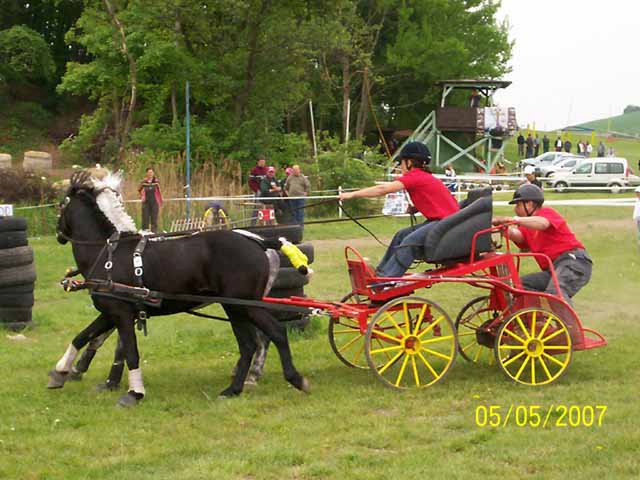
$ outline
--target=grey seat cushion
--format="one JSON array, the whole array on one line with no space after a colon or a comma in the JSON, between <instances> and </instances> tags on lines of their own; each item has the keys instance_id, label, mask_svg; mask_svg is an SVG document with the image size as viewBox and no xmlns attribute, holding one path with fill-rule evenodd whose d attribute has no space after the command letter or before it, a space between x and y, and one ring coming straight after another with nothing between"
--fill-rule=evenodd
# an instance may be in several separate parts
<instances>
[{"instance_id":1,"label":"grey seat cushion","mask_svg":"<svg viewBox=\"0 0 640 480\"><path fill-rule=\"evenodd\" d=\"M460 260L470 256L473 236L477 232L491 227L492 213L492 196L481 195L480 197L454 214L438 222L427 234L424 245L424 259L430 263L443 263L454 260ZM492 250L491 235L487 233L480 236L476 239L475 254Z\"/></svg>"}]
</instances>

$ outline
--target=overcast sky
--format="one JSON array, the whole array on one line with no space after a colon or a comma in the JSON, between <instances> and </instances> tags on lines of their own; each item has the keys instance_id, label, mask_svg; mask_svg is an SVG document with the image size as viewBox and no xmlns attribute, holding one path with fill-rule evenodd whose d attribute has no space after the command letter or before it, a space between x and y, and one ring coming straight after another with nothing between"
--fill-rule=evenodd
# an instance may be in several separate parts
<instances>
[{"instance_id":1,"label":"overcast sky","mask_svg":"<svg viewBox=\"0 0 640 480\"><path fill-rule=\"evenodd\" d=\"M515 107L519 125L535 122L537 130L550 130L620 114L628 103L640 106L640 0L533 0L503 0L499 18L507 18L510 25L510 38L515 41L511 62L512 72L504 77L513 82L511 86L497 94L495 100L502 106Z\"/></svg>"}]
</instances>

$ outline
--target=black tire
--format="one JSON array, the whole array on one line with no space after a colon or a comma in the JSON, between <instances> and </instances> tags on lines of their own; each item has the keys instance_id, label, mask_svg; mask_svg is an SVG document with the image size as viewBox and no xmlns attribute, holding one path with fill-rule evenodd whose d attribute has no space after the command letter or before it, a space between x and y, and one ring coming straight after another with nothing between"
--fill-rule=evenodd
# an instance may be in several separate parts
<instances>
[{"instance_id":1,"label":"black tire","mask_svg":"<svg viewBox=\"0 0 640 480\"><path fill-rule=\"evenodd\" d=\"M31 293L15 294L4 294L0 293L0 308L11 307L11 308L18 307L32 307L34 304L34 295L32 291Z\"/></svg>"},{"instance_id":2,"label":"black tire","mask_svg":"<svg viewBox=\"0 0 640 480\"><path fill-rule=\"evenodd\" d=\"M297 269L290 267L286 267L279 270L273 285L273 288L279 289L286 288L293 288L302 287L309 283L309 278L307 275L303 275L298 272Z\"/></svg>"},{"instance_id":3,"label":"black tire","mask_svg":"<svg viewBox=\"0 0 640 480\"><path fill-rule=\"evenodd\" d=\"M268 240L273 240L282 237L295 244L302 242L303 234L303 230L302 226L295 224L297 225L286 225L264 226L255 226L243 228L243 229L259 235Z\"/></svg>"},{"instance_id":4,"label":"black tire","mask_svg":"<svg viewBox=\"0 0 640 480\"><path fill-rule=\"evenodd\" d=\"M35 282L36 278L35 264L30 264L22 266L0 269L0 287L5 287L30 283Z\"/></svg>"},{"instance_id":5,"label":"black tire","mask_svg":"<svg viewBox=\"0 0 640 480\"><path fill-rule=\"evenodd\" d=\"M301 243L296 246L307 256L308 260L308 264L312 264L314 261L314 248L312 243L307 242ZM289 267L293 267L288 257L281 252L279 252L280 260L280 268Z\"/></svg>"},{"instance_id":6,"label":"black tire","mask_svg":"<svg viewBox=\"0 0 640 480\"><path fill-rule=\"evenodd\" d=\"M27 283L0 288L0 295L20 295L24 294L33 293L34 289L34 282Z\"/></svg>"},{"instance_id":7,"label":"black tire","mask_svg":"<svg viewBox=\"0 0 640 480\"><path fill-rule=\"evenodd\" d=\"M295 288L274 288L269 292L267 296L277 298L287 298L295 296L301 297L305 296L303 287L299 287Z\"/></svg>"},{"instance_id":8,"label":"black tire","mask_svg":"<svg viewBox=\"0 0 640 480\"><path fill-rule=\"evenodd\" d=\"M26 231L27 227L27 222L25 218L19 217L0 217L0 232L13 231Z\"/></svg>"},{"instance_id":9,"label":"black tire","mask_svg":"<svg viewBox=\"0 0 640 480\"><path fill-rule=\"evenodd\" d=\"M19 330L25 327L32 322L32 308L4 308L0 307L0 325L10 329Z\"/></svg>"},{"instance_id":10,"label":"black tire","mask_svg":"<svg viewBox=\"0 0 640 480\"><path fill-rule=\"evenodd\" d=\"M5 268L26 265L33 263L34 256L32 248L29 246L22 246L20 247L0 250L0 268Z\"/></svg>"},{"instance_id":11,"label":"black tire","mask_svg":"<svg viewBox=\"0 0 640 480\"><path fill-rule=\"evenodd\" d=\"M0 249L12 249L18 247L26 246L28 244L26 231L7 231L0 233Z\"/></svg>"}]
</instances>

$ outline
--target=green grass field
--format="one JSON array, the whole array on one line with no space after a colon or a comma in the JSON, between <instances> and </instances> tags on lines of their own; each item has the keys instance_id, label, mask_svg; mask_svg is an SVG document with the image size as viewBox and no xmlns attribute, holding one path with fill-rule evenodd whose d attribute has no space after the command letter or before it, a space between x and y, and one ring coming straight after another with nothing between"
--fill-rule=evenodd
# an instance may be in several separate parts
<instances>
[{"instance_id":1,"label":"green grass field","mask_svg":"<svg viewBox=\"0 0 640 480\"><path fill-rule=\"evenodd\" d=\"M5 373L0 386L0 479L210 479L267 479L310 478L331 479L432 478L441 479L532 478L536 479L597 478L634 479L639 478L640 410L638 404L640 327L638 321L640 258L629 208L560 208L595 260L593 281L576 296L576 307L585 325L601 330L611 343L606 348L576 353L566 375L550 386L533 389L511 383L496 367L476 367L459 358L445 381L429 389L399 392L386 388L370 373L347 368L331 352L326 336L327 318L315 318L308 332L291 336L296 367L312 381L313 393L306 396L285 384L274 350L270 354L263 382L236 400L219 401L215 396L228 385L237 350L229 325L184 315L152 319L149 338L139 337L147 397L136 409L126 410L114 407L121 392L97 394L93 387L105 378L113 353L114 339L99 353L84 380L53 392L46 389L47 375L75 334L97 315L86 293L64 294L57 284L66 267L73 264L70 247L60 246L50 237L33 240L38 268L36 327L25 332L26 341L13 341L3 332L0 338L0 359ZM306 292L312 297L337 300L350 288L343 257L344 245L354 244L367 256L377 260L384 250L354 224L308 225L305 237L316 240L315 277ZM512 422L502 429L476 426L476 408L500 406L504 415L511 405L534 406L607 406L601 426L555 427L556 412L547 428L519 427ZM419 292L442 305L453 318L464 303L478 294L468 287L448 285ZM377 219L365 224L386 239L407 220Z\"/></svg>"}]
</instances>

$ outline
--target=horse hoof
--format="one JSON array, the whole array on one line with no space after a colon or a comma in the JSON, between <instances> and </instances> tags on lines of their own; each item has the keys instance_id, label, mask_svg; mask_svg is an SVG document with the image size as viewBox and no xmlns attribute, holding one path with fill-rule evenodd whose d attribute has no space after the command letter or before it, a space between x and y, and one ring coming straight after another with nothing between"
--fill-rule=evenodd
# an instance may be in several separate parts
<instances>
[{"instance_id":1,"label":"horse hoof","mask_svg":"<svg viewBox=\"0 0 640 480\"><path fill-rule=\"evenodd\" d=\"M144 396L140 394L133 392L129 392L125 395L121 396L117 403L117 406L127 408L136 406L139 402Z\"/></svg>"},{"instance_id":2,"label":"horse hoof","mask_svg":"<svg viewBox=\"0 0 640 480\"><path fill-rule=\"evenodd\" d=\"M100 393L110 391L115 391L119 389L120 385L120 383L113 383L108 381L110 380L108 380L104 382L97 385L96 384L95 390Z\"/></svg>"},{"instance_id":3,"label":"horse hoof","mask_svg":"<svg viewBox=\"0 0 640 480\"><path fill-rule=\"evenodd\" d=\"M258 377L257 377L253 375L248 375L244 383L245 386L254 387L258 385Z\"/></svg>"},{"instance_id":4,"label":"horse hoof","mask_svg":"<svg viewBox=\"0 0 640 480\"><path fill-rule=\"evenodd\" d=\"M81 381L83 377L83 372L73 370L69 373L68 378L68 380L73 381Z\"/></svg>"},{"instance_id":5,"label":"horse hoof","mask_svg":"<svg viewBox=\"0 0 640 480\"><path fill-rule=\"evenodd\" d=\"M62 388L66 381L68 376L68 372L57 372L56 370L52 370L48 373L49 379L47 386L48 389L53 389Z\"/></svg>"},{"instance_id":6,"label":"horse hoof","mask_svg":"<svg viewBox=\"0 0 640 480\"><path fill-rule=\"evenodd\" d=\"M224 400L233 398L239 396L241 392L235 392L235 391L228 388L219 394L217 398L220 400Z\"/></svg>"},{"instance_id":7,"label":"horse hoof","mask_svg":"<svg viewBox=\"0 0 640 480\"><path fill-rule=\"evenodd\" d=\"M300 390L307 394L311 393L311 385L309 381L305 378L303 377L300 388Z\"/></svg>"}]
</instances>

